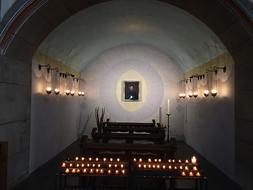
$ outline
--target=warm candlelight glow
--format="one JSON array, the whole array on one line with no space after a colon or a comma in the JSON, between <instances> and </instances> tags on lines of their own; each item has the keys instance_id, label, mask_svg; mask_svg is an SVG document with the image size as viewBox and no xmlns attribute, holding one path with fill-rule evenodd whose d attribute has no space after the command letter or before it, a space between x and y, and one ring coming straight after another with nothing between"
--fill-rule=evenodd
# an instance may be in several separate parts
<instances>
[{"instance_id":1,"label":"warm candlelight glow","mask_svg":"<svg viewBox=\"0 0 253 190\"><path fill-rule=\"evenodd\" d=\"M95 167L95 164L92 164L92 167Z\"/></svg>"},{"instance_id":2,"label":"warm candlelight glow","mask_svg":"<svg viewBox=\"0 0 253 190\"><path fill-rule=\"evenodd\" d=\"M80 91L78 91L78 96L82 96L82 92Z\"/></svg>"},{"instance_id":3,"label":"warm candlelight glow","mask_svg":"<svg viewBox=\"0 0 253 190\"><path fill-rule=\"evenodd\" d=\"M191 172L190 171L189 176L193 176L193 172Z\"/></svg>"},{"instance_id":4,"label":"warm candlelight glow","mask_svg":"<svg viewBox=\"0 0 253 190\"><path fill-rule=\"evenodd\" d=\"M149 158L148 161L149 162L153 161Z\"/></svg>"},{"instance_id":5,"label":"warm candlelight glow","mask_svg":"<svg viewBox=\"0 0 253 190\"><path fill-rule=\"evenodd\" d=\"M90 173L93 173L94 170L92 169L90 169Z\"/></svg>"},{"instance_id":6,"label":"warm candlelight glow","mask_svg":"<svg viewBox=\"0 0 253 190\"><path fill-rule=\"evenodd\" d=\"M66 163L63 162L61 166L62 167L66 167Z\"/></svg>"},{"instance_id":7,"label":"warm candlelight glow","mask_svg":"<svg viewBox=\"0 0 253 190\"><path fill-rule=\"evenodd\" d=\"M169 165L169 169L172 169L172 167L173 166Z\"/></svg>"},{"instance_id":8,"label":"warm candlelight glow","mask_svg":"<svg viewBox=\"0 0 253 190\"><path fill-rule=\"evenodd\" d=\"M52 90L52 88L51 87L47 87L46 90L47 94L51 94Z\"/></svg>"},{"instance_id":9,"label":"warm candlelight glow","mask_svg":"<svg viewBox=\"0 0 253 190\"><path fill-rule=\"evenodd\" d=\"M65 170L65 173L69 173L70 172L68 168Z\"/></svg>"},{"instance_id":10,"label":"warm candlelight glow","mask_svg":"<svg viewBox=\"0 0 253 190\"><path fill-rule=\"evenodd\" d=\"M121 161L120 160L120 158L117 158L117 162Z\"/></svg>"},{"instance_id":11,"label":"warm candlelight glow","mask_svg":"<svg viewBox=\"0 0 253 190\"><path fill-rule=\"evenodd\" d=\"M111 163L113 160L113 158L110 158Z\"/></svg>"},{"instance_id":12,"label":"warm candlelight glow","mask_svg":"<svg viewBox=\"0 0 253 190\"><path fill-rule=\"evenodd\" d=\"M122 168L125 166L122 164L119 166Z\"/></svg>"},{"instance_id":13,"label":"warm candlelight glow","mask_svg":"<svg viewBox=\"0 0 253 190\"><path fill-rule=\"evenodd\" d=\"M188 95L191 99L193 95L193 94L191 91Z\"/></svg>"},{"instance_id":14,"label":"warm candlelight glow","mask_svg":"<svg viewBox=\"0 0 253 190\"><path fill-rule=\"evenodd\" d=\"M97 161L100 159L98 158L94 159Z\"/></svg>"},{"instance_id":15,"label":"warm candlelight glow","mask_svg":"<svg viewBox=\"0 0 253 190\"><path fill-rule=\"evenodd\" d=\"M141 168L143 166L140 164L138 164L138 167Z\"/></svg>"},{"instance_id":16,"label":"warm candlelight glow","mask_svg":"<svg viewBox=\"0 0 253 190\"><path fill-rule=\"evenodd\" d=\"M193 95L196 99L198 97L198 93L196 92L194 92Z\"/></svg>"},{"instance_id":17,"label":"warm candlelight glow","mask_svg":"<svg viewBox=\"0 0 253 190\"><path fill-rule=\"evenodd\" d=\"M106 158L103 158L104 163L106 160Z\"/></svg>"},{"instance_id":18,"label":"warm candlelight glow","mask_svg":"<svg viewBox=\"0 0 253 190\"><path fill-rule=\"evenodd\" d=\"M188 171L189 170L188 166L185 166L185 170Z\"/></svg>"},{"instance_id":19,"label":"warm candlelight glow","mask_svg":"<svg viewBox=\"0 0 253 190\"><path fill-rule=\"evenodd\" d=\"M98 168L100 168L100 166L102 165L98 164Z\"/></svg>"},{"instance_id":20,"label":"warm candlelight glow","mask_svg":"<svg viewBox=\"0 0 253 190\"><path fill-rule=\"evenodd\" d=\"M60 91L57 87L54 91L57 96L60 92Z\"/></svg>"},{"instance_id":21,"label":"warm candlelight glow","mask_svg":"<svg viewBox=\"0 0 253 190\"><path fill-rule=\"evenodd\" d=\"M164 169L166 169L166 166L164 165L161 167Z\"/></svg>"},{"instance_id":22,"label":"warm candlelight glow","mask_svg":"<svg viewBox=\"0 0 253 190\"><path fill-rule=\"evenodd\" d=\"M76 169L72 169L71 173L72 171L72 173L76 173Z\"/></svg>"},{"instance_id":23,"label":"warm candlelight glow","mask_svg":"<svg viewBox=\"0 0 253 190\"><path fill-rule=\"evenodd\" d=\"M73 165L71 162L69 166L72 167Z\"/></svg>"},{"instance_id":24,"label":"warm candlelight glow","mask_svg":"<svg viewBox=\"0 0 253 190\"><path fill-rule=\"evenodd\" d=\"M217 94L217 90L216 89L212 89L211 92L211 94L214 98Z\"/></svg>"},{"instance_id":25,"label":"warm candlelight glow","mask_svg":"<svg viewBox=\"0 0 253 190\"><path fill-rule=\"evenodd\" d=\"M157 162L157 159L154 159L154 162Z\"/></svg>"},{"instance_id":26,"label":"warm candlelight glow","mask_svg":"<svg viewBox=\"0 0 253 190\"><path fill-rule=\"evenodd\" d=\"M85 158L83 157L81 157L81 159L83 162Z\"/></svg>"},{"instance_id":27,"label":"warm candlelight glow","mask_svg":"<svg viewBox=\"0 0 253 190\"><path fill-rule=\"evenodd\" d=\"M108 174L111 174L111 170L108 170Z\"/></svg>"},{"instance_id":28,"label":"warm candlelight glow","mask_svg":"<svg viewBox=\"0 0 253 190\"><path fill-rule=\"evenodd\" d=\"M81 164L81 167L84 167L84 164Z\"/></svg>"},{"instance_id":29,"label":"warm candlelight glow","mask_svg":"<svg viewBox=\"0 0 253 190\"><path fill-rule=\"evenodd\" d=\"M145 163L143 166L145 169L147 167Z\"/></svg>"},{"instance_id":30,"label":"warm candlelight glow","mask_svg":"<svg viewBox=\"0 0 253 190\"><path fill-rule=\"evenodd\" d=\"M209 96L209 90L204 90L204 96L207 97Z\"/></svg>"},{"instance_id":31,"label":"warm candlelight glow","mask_svg":"<svg viewBox=\"0 0 253 190\"><path fill-rule=\"evenodd\" d=\"M185 160L185 163L189 163L189 160Z\"/></svg>"},{"instance_id":32,"label":"warm candlelight glow","mask_svg":"<svg viewBox=\"0 0 253 190\"><path fill-rule=\"evenodd\" d=\"M76 172L79 173L80 173L80 169L77 169Z\"/></svg>"},{"instance_id":33,"label":"warm candlelight glow","mask_svg":"<svg viewBox=\"0 0 253 190\"><path fill-rule=\"evenodd\" d=\"M87 173L87 169L83 169L83 173Z\"/></svg>"},{"instance_id":34,"label":"warm candlelight glow","mask_svg":"<svg viewBox=\"0 0 253 190\"><path fill-rule=\"evenodd\" d=\"M160 167L160 165L157 165L158 170Z\"/></svg>"},{"instance_id":35,"label":"warm candlelight glow","mask_svg":"<svg viewBox=\"0 0 253 190\"><path fill-rule=\"evenodd\" d=\"M194 166L193 169L195 171L197 171L198 170L196 166Z\"/></svg>"},{"instance_id":36,"label":"warm candlelight glow","mask_svg":"<svg viewBox=\"0 0 253 190\"><path fill-rule=\"evenodd\" d=\"M96 169L96 173L100 172L99 171L99 169Z\"/></svg>"},{"instance_id":37,"label":"warm candlelight glow","mask_svg":"<svg viewBox=\"0 0 253 190\"><path fill-rule=\"evenodd\" d=\"M136 158L133 158L133 161L136 162L137 161Z\"/></svg>"},{"instance_id":38,"label":"warm candlelight glow","mask_svg":"<svg viewBox=\"0 0 253 190\"><path fill-rule=\"evenodd\" d=\"M114 166L116 169L118 165L116 164Z\"/></svg>"},{"instance_id":39,"label":"warm candlelight glow","mask_svg":"<svg viewBox=\"0 0 253 190\"><path fill-rule=\"evenodd\" d=\"M148 168L151 168L151 165L149 163Z\"/></svg>"},{"instance_id":40,"label":"warm candlelight glow","mask_svg":"<svg viewBox=\"0 0 253 190\"><path fill-rule=\"evenodd\" d=\"M75 157L76 162L78 159L79 161L79 157Z\"/></svg>"},{"instance_id":41,"label":"warm candlelight glow","mask_svg":"<svg viewBox=\"0 0 253 190\"><path fill-rule=\"evenodd\" d=\"M93 160L91 159L93 158L89 157L89 161Z\"/></svg>"},{"instance_id":42,"label":"warm candlelight glow","mask_svg":"<svg viewBox=\"0 0 253 190\"><path fill-rule=\"evenodd\" d=\"M113 166L110 164L107 166L110 168Z\"/></svg>"},{"instance_id":43,"label":"warm candlelight glow","mask_svg":"<svg viewBox=\"0 0 253 190\"><path fill-rule=\"evenodd\" d=\"M184 169L183 168L183 166L180 166L180 170Z\"/></svg>"},{"instance_id":44,"label":"warm candlelight glow","mask_svg":"<svg viewBox=\"0 0 253 190\"><path fill-rule=\"evenodd\" d=\"M158 159L158 162L161 162L161 159Z\"/></svg>"},{"instance_id":45,"label":"warm candlelight glow","mask_svg":"<svg viewBox=\"0 0 253 190\"><path fill-rule=\"evenodd\" d=\"M186 174L183 170L182 175L182 176L186 176Z\"/></svg>"},{"instance_id":46,"label":"warm candlelight glow","mask_svg":"<svg viewBox=\"0 0 253 190\"><path fill-rule=\"evenodd\" d=\"M67 96L70 94L70 90L66 90L66 92L65 92Z\"/></svg>"},{"instance_id":47,"label":"warm candlelight glow","mask_svg":"<svg viewBox=\"0 0 253 190\"><path fill-rule=\"evenodd\" d=\"M200 172L198 172L197 171L196 176L201 176Z\"/></svg>"},{"instance_id":48,"label":"warm candlelight glow","mask_svg":"<svg viewBox=\"0 0 253 190\"><path fill-rule=\"evenodd\" d=\"M119 174L119 171L117 170L114 172L117 174Z\"/></svg>"},{"instance_id":49,"label":"warm candlelight glow","mask_svg":"<svg viewBox=\"0 0 253 190\"><path fill-rule=\"evenodd\" d=\"M157 166L153 165L151 166L154 168Z\"/></svg>"},{"instance_id":50,"label":"warm candlelight glow","mask_svg":"<svg viewBox=\"0 0 253 190\"><path fill-rule=\"evenodd\" d=\"M90 167L90 164L88 162L87 167Z\"/></svg>"},{"instance_id":51,"label":"warm candlelight glow","mask_svg":"<svg viewBox=\"0 0 253 190\"><path fill-rule=\"evenodd\" d=\"M100 173L103 173L103 169L102 170L101 168Z\"/></svg>"},{"instance_id":52,"label":"warm candlelight glow","mask_svg":"<svg viewBox=\"0 0 253 190\"><path fill-rule=\"evenodd\" d=\"M194 155L191 159L191 163L194 164L198 163L197 162L197 159Z\"/></svg>"},{"instance_id":53,"label":"warm candlelight glow","mask_svg":"<svg viewBox=\"0 0 253 190\"><path fill-rule=\"evenodd\" d=\"M142 162L142 158L141 159L140 157L139 162Z\"/></svg>"},{"instance_id":54,"label":"warm candlelight glow","mask_svg":"<svg viewBox=\"0 0 253 190\"><path fill-rule=\"evenodd\" d=\"M125 174L125 170L120 171L123 173L121 174Z\"/></svg>"},{"instance_id":55,"label":"warm candlelight glow","mask_svg":"<svg viewBox=\"0 0 253 190\"><path fill-rule=\"evenodd\" d=\"M79 167L79 164L76 164L76 167Z\"/></svg>"},{"instance_id":56,"label":"warm candlelight glow","mask_svg":"<svg viewBox=\"0 0 253 190\"><path fill-rule=\"evenodd\" d=\"M71 96L74 96L75 92L76 91L71 90L73 91L70 92Z\"/></svg>"}]
</instances>

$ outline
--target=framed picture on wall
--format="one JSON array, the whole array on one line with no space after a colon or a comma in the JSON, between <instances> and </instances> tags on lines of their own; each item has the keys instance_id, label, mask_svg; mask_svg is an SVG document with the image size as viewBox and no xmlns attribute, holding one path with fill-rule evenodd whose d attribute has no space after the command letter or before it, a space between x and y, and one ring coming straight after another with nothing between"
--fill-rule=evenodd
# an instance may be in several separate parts
<instances>
[{"instance_id":1,"label":"framed picture on wall","mask_svg":"<svg viewBox=\"0 0 253 190\"><path fill-rule=\"evenodd\" d=\"M140 87L141 89L140 81L124 81L122 87L123 85L122 93L122 97L123 101L130 102L140 101L141 94L140 91L141 93Z\"/></svg>"}]
</instances>

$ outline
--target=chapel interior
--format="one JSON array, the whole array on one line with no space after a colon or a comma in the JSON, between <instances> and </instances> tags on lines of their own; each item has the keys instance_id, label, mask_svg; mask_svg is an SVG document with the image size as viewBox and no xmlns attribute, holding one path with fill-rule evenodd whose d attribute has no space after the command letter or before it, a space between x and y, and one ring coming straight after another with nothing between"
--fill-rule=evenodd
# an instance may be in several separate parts
<instances>
[{"instance_id":1,"label":"chapel interior","mask_svg":"<svg viewBox=\"0 0 253 190\"><path fill-rule=\"evenodd\" d=\"M188 190L192 189L215 190L227 189L234 190L253 190L253 101L251 97L253 93L252 77L253 71L253 0L247 0L67 0L0 0L0 170L0 190L127 190L170 190Z\"/></svg>"}]
</instances>

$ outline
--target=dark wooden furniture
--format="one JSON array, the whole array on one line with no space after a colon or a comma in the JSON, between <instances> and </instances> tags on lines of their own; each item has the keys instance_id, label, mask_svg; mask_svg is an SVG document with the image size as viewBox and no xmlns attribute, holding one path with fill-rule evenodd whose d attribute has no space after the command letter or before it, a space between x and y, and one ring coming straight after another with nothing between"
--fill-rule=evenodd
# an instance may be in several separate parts
<instances>
[{"instance_id":1,"label":"dark wooden furniture","mask_svg":"<svg viewBox=\"0 0 253 190\"><path fill-rule=\"evenodd\" d=\"M96 128L93 128L92 133L92 137L96 140L94 141L99 141L101 140L106 143L107 142L112 139L120 140L124 139L127 143L131 144L135 141L144 140L153 142L157 144L161 144L164 143L165 135L165 129L161 127L160 127L159 123L156 127L155 120L151 123L144 123L122 122L109 122L107 119L107 122L104 122L102 128L101 132L98 132Z\"/></svg>"},{"instance_id":2,"label":"dark wooden furniture","mask_svg":"<svg viewBox=\"0 0 253 190\"><path fill-rule=\"evenodd\" d=\"M136 155L144 153L148 154L148 153L152 154L157 155L163 158L174 158L176 150L176 143L164 144L130 144L110 143L98 143L90 141L85 142L87 143L80 143L81 150L82 150L84 154L90 154L88 153L94 154L98 154L98 153L102 154L105 152L113 152L115 153L124 152L124 154L128 159L132 157L134 155Z\"/></svg>"},{"instance_id":3,"label":"dark wooden furniture","mask_svg":"<svg viewBox=\"0 0 253 190\"><path fill-rule=\"evenodd\" d=\"M7 190L7 166L8 150L8 143L6 142L0 142L0 189L3 190Z\"/></svg>"}]
</instances>

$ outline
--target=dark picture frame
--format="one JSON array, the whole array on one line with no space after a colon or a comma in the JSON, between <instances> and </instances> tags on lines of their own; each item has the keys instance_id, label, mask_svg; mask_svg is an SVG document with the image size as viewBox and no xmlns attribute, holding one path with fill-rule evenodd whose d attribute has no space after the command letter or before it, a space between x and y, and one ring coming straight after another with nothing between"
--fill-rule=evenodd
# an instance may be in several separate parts
<instances>
[{"instance_id":1,"label":"dark picture frame","mask_svg":"<svg viewBox=\"0 0 253 190\"><path fill-rule=\"evenodd\" d=\"M123 100L127 102L133 102L140 101L140 81L124 81L123 84L123 91L122 89L123 95Z\"/></svg>"}]
</instances>

